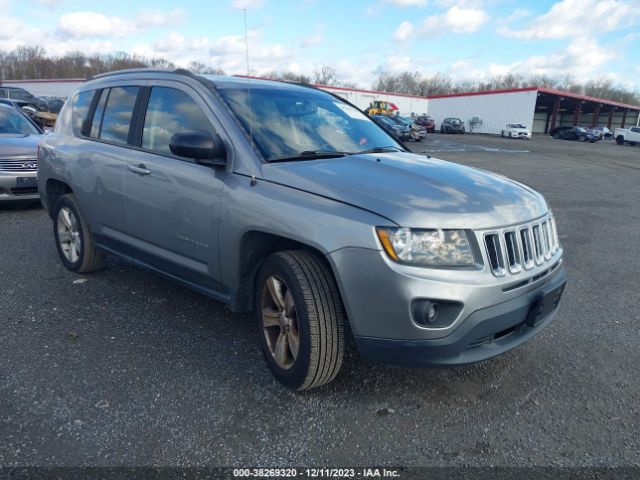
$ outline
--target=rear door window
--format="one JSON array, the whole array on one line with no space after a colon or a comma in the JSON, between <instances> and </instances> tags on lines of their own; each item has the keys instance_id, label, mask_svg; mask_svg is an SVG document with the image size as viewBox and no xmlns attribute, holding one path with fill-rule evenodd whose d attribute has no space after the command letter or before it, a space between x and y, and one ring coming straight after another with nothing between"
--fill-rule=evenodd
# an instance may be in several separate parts
<instances>
[{"instance_id":1,"label":"rear door window","mask_svg":"<svg viewBox=\"0 0 640 480\"><path fill-rule=\"evenodd\" d=\"M100 139L119 144L127 144L132 116L134 107L139 89L139 87L112 87L110 91L107 99L99 135Z\"/></svg>"},{"instance_id":2,"label":"rear door window","mask_svg":"<svg viewBox=\"0 0 640 480\"><path fill-rule=\"evenodd\" d=\"M203 130L213 134L214 130L205 114L191 97L183 91L174 88L164 87L153 87L150 94L144 122L142 138L142 148L166 155L173 155L170 150L169 145L171 137L174 133L184 130Z\"/></svg>"}]
</instances>

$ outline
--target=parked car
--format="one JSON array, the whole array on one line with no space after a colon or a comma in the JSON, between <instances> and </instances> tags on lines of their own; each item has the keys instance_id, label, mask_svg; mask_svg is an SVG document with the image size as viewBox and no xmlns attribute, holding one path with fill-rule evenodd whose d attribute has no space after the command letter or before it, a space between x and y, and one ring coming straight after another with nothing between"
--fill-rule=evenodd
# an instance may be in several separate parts
<instances>
[{"instance_id":1,"label":"parked car","mask_svg":"<svg viewBox=\"0 0 640 480\"><path fill-rule=\"evenodd\" d=\"M465 134L465 127L464 123L461 119L457 118L445 118L442 123L440 129L440 133L447 134L451 133L458 134Z\"/></svg>"},{"instance_id":2,"label":"parked car","mask_svg":"<svg viewBox=\"0 0 640 480\"><path fill-rule=\"evenodd\" d=\"M15 107L0 103L0 204L35 202L39 199L37 187L37 152L38 144L42 138L42 130Z\"/></svg>"},{"instance_id":3,"label":"parked car","mask_svg":"<svg viewBox=\"0 0 640 480\"><path fill-rule=\"evenodd\" d=\"M99 269L104 252L111 252L228 304L232 311L253 311L262 351L273 376L289 388L301 390L321 386L336 377L344 358L346 335L351 335L362 357L400 365L463 365L497 356L529 340L553 321L566 280L555 220L543 196L529 187L493 173L411 153L351 104L336 95L305 85L253 79L138 70L100 75L82 85L64 105L55 132L45 137L40 149L39 180L44 205L52 219L55 244L62 264L73 272L86 273Z\"/></svg>"},{"instance_id":4,"label":"parked car","mask_svg":"<svg viewBox=\"0 0 640 480\"><path fill-rule=\"evenodd\" d=\"M434 133L435 131L435 120L431 117L427 115L422 115L424 116L420 116L416 117L415 122L419 125L426 127L425 128L428 133Z\"/></svg>"},{"instance_id":5,"label":"parked car","mask_svg":"<svg viewBox=\"0 0 640 480\"><path fill-rule=\"evenodd\" d=\"M620 128L616 128L613 135L618 145L622 145L626 143L633 145L640 143L640 127L633 127L629 129Z\"/></svg>"},{"instance_id":6,"label":"parked car","mask_svg":"<svg viewBox=\"0 0 640 480\"><path fill-rule=\"evenodd\" d=\"M24 105L31 105L40 111L50 111L47 102L43 99L34 95L25 89L23 88L10 86L0 85L0 98L6 98L20 102Z\"/></svg>"},{"instance_id":7,"label":"parked car","mask_svg":"<svg viewBox=\"0 0 640 480\"><path fill-rule=\"evenodd\" d=\"M582 127L573 126L571 127L558 127L550 132L554 139L559 139L581 141L581 142L588 141L593 143L601 139L592 133L589 132L586 128Z\"/></svg>"},{"instance_id":8,"label":"parked car","mask_svg":"<svg viewBox=\"0 0 640 480\"><path fill-rule=\"evenodd\" d=\"M57 112L54 111L48 101L43 98L35 96L23 88L17 87L4 86L0 85L0 99L11 100L30 118L41 128L51 129L54 127L57 116Z\"/></svg>"},{"instance_id":9,"label":"parked car","mask_svg":"<svg viewBox=\"0 0 640 480\"><path fill-rule=\"evenodd\" d=\"M606 127L592 127L588 129L589 132L599 137L601 139L599 140L607 139L611 139L613 136L613 132L609 129Z\"/></svg>"},{"instance_id":10,"label":"parked car","mask_svg":"<svg viewBox=\"0 0 640 480\"><path fill-rule=\"evenodd\" d=\"M518 138L531 139L531 131L523 124L517 123L512 124L506 124L505 127L501 132L501 137Z\"/></svg>"},{"instance_id":11,"label":"parked car","mask_svg":"<svg viewBox=\"0 0 640 480\"><path fill-rule=\"evenodd\" d=\"M407 141L411 139L411 133L409 127L403 124L395 122L388 116L382 115L373 115L369 117L374 121L374 122L394 136L397 139L401 141Z\"/></svg>"},{"instance_id":12,"label":"parked car","mask_svg":"<svg viewBox=\"0 0 640 480\"><path fill-rule=\"evenodd\" d=\"M388 117L397 124L401 126L405 126L409 128L409 132L410 134L408 140L418 141L418 142L427 137L426 129L414 122L411 118L397 115Z\"/></svg>"}]
</instances>

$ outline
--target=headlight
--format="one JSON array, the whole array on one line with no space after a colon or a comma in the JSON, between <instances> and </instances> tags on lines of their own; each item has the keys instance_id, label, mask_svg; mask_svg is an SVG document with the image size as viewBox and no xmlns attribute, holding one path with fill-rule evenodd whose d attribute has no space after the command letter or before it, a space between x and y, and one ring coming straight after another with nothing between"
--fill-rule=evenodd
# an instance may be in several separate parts
<instances>
[{"instance_id":1,"label":"headlight","mask_svg":"<svg viewBox=\"0 0 640 480\"><path fill-rule=\"evenodd\" d=\"M377 227L376 232L387 254L392 260L402 263L425 266L469 266L475 263L471 247L464 230L415 229L401 228Z\"/></svg>"}]
</instances>

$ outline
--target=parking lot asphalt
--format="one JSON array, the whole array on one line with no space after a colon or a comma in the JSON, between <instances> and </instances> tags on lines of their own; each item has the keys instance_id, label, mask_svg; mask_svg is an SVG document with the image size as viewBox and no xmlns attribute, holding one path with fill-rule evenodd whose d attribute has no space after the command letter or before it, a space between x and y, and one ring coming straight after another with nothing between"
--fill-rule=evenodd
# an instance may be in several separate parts
<instances>
[{"instance_id":1,"label":"parking lot asphalt","mask_svg":"<svg viewBox=\"0 0 640 480\"><path fill-rule=\"evenodd\" d=\"M53 241L51 220L41 208L0 211L0 466L73 466L152 465L156 466L417 465L607 466L640 465L640 288L640 148L609 143L585 144L541 137L526 141L474 135L454 136L434 134L419 144L409 144L414 151L497 172L532 186L544 194L555 212L569 280L556 321L532 341L497 359L458 369L401 369L372 364L352 356L336 380L326 387L301 394L288 392L272 378L262 359L255 327L247 316L230 314L224 305L109 256L105 269L87 276L67 272L58 260Z\"/></svg>"}]
</instances>

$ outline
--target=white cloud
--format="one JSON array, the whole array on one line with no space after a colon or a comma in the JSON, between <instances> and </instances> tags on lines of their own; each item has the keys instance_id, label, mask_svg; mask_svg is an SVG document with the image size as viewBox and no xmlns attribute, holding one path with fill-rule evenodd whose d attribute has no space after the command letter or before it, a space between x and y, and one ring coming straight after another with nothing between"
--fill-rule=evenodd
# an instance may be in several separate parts
<instances>
[{"instance_id":1,"label":"white cloud","mask_svg":"<svg viewBox=\"0 0 640 480\"><path fill-rule=\"evenodd\" d=\"M244 9L261 8L264 4L264 0L232 0L232 7L235 9L240 9L240 10Z\"/></svg>"},{"instance_id":2,"label":"white cloud","mask_svg":"<svg viewBox=\"0 0 640 480\"><path fill-rule=\"evenodd\" d=\"M483 10L471 8L462 8L457 6L453 6L444 13L439 15L435 15L425 18L421 25L420 32L421 36L442 34L450 32L461 34L468 34L476 31L489 20L489 15Z\"/></svg>"},{"instance_id":3,"label":"white cloud","mask_svg":"<svg viewBox=\"0 0 640 480\"><path fill-rule=\"evenodd\" d=\"M75 12L61 16L59 23L59 31L65 36L73 38L102 37L122 37L129 36L137 30L136 23L132 20L114 16L107 16L103 14L94 12Z\"/></svg>"},{"instance_id":4,"label":"white cloud","mask_svg":"<svg viewBox=\"0 0 640 480\"><path fill-rule=\"evenodd\" d=\"M549 11L537 17L521 30L514 30L506 27L498 30L500 34L514 38L529 39L555 39L580 36L587 32L609 32L632 26L640 22L640 3L636 0L629 1L621 0L561 0L553 5Z\"/></svg>"},{"instance_id":5,"label":"white cloud","mask_svg":"<svg viewBox=\"0 0 640 480\"><path fill-rule=\"evenodd\" d=\"M126 37L148 28L176 26L184 22L185 17L183 11L178 8L167 12L163 12L159 10L142 10L134 19L115 16L108 16L101 13L88 11L65 14L60 17L58 25L58 33L60 38L73 38L77 39L88 38Z\"/></svg>"},{"instance_id":6,"label":"white cloud","mask_svg":"<svg viewBox=\"0 0 640 480\"><path fill-rule=\"evenodd\" d=\"M593 38L577 38L570 43L566 50L557 52L547 55L536 55L508 64L491 64L487 70L490 75L503 75L509 73L517 73L525 75L547 75L553 77L558 77L569 75L580 82L600 77L604 69L605 64L617 57L611 49L600 46Z\"/></svg>"},{"instance_id":7,"label":"white cloud","mask_svg":"<svg viewBox=\"0 0 640 480\"><path fill-rule=\"evenodd\" d=\"M413 35L414 29L412 23L407 21L403 21L397 28L394 33L394 38L399 41L403 41L409 39Z\"/></svg>"},{"instance_id":8,"label":"white cloud","mask_svg":"<svg viewBox=\"0 0 640 480\"><path fill-rule=\"evenodd\" d=\"M177 8L166 12L159 10L141 10L136 18L136 24L142 28L149 27L172 27L184 23L185 19L185 15L183 9Z\"/></svg>"},{"instance_id":9,"label":"white cloud","mask_svg":"<svg viewBox=\"0 0 640 480\"><path fill-rule=\"evenodd\" d=\"M409 7L424 7L428 4L428 0L384 0L388 3L390 3L397 7L402 7L400 8Z\"/></svg>"}]
</instances>

